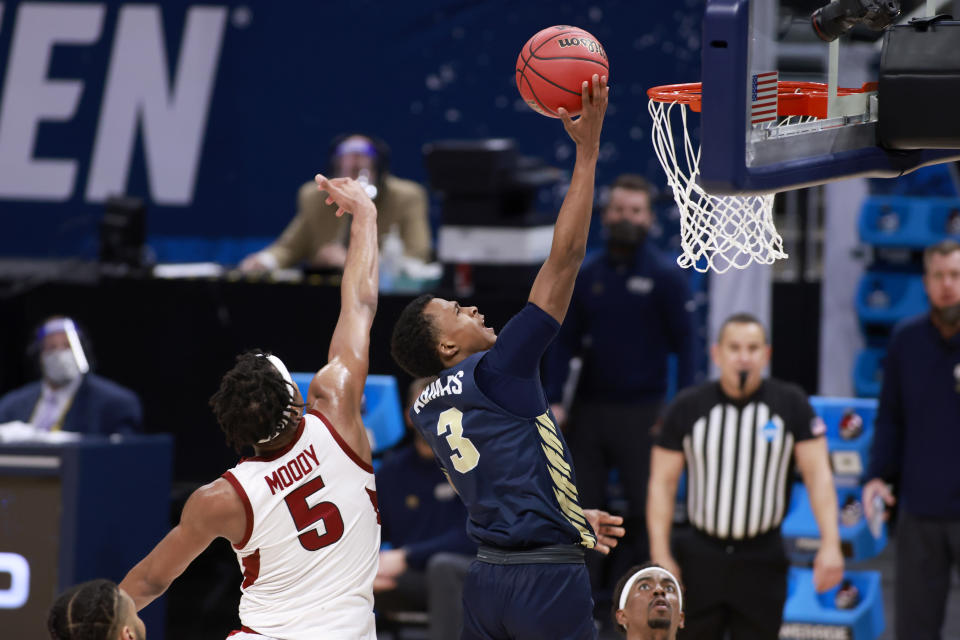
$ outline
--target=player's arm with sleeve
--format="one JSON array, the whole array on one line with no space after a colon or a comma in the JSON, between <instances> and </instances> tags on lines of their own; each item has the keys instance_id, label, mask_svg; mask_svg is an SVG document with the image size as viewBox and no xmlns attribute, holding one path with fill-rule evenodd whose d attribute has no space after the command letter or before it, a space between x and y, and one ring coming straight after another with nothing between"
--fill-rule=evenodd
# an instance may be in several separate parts
<instances>
[{"instance_id":1,"label":"player's arm with sleeve","mask_svg":"<svg viewBox=\"0 0 960 640\"><path fill-rule=\"evenodd\" d=\"M341 307L339 317L330 344L327 363L314 377L309 387L307 406L318 408L333 421L333 426L350 447L366 462L371 462L370 446L361 422L360 409L369 363L370 330L376 312L378 293L378 271L377 214L376 208L360 184L349 178L328 179L318 174L317 179L318 187L330 194L326 202L338 204L337 216L349 211L354 216L350 229L350 238L341 285Z\"/></svg>"},{"instance_id":2,"label":"player's arm with sleeve","mask_svg":"<svg viewBox=\"0 0 960 640\"><path fill-rule=\"evenodd\" d=\"M532 287L529 300L560 323L564 320L571 298L577 274L586 252L586 244L592 211L596 165L599 152L599 141L609 93L605 78L593 77L592 84L584 82L582 88L583 111L575 122L564 109L559 111L567 133L576 144L576 159L570 186L558 215L549 255L539 272Z\"/></svg>"},{"instance_id":3,"label":"player's arm with sleeve","mask_svg":"<svg viewBox=\"0 0 960 640\"><path fill-rule=\"evenodd\" d=\"M139 611L165 592L170 585L215 538L223 537L235 544L240 543L244 537L247 525L244 507L239 496L226 480L221 478L196 490L187 501L182 512L180 523L166 535L147 556L131 569L120 583L120 587L130 595Z\"/></svg>"},{"instance_id":4,"label":"player's arm with sleeve","mask_svg":"<svg viewBox=\"0 0 960 640\"><path fill-rule=\"evenodd\" d=\"M839 583L843 576L844 562L840 544L838 524L838 507L826 439L821 433L817 434L812 431L812 425L821 423L806 398L801 396L797 398L798 408L793 412L797 441L794 447L795 458L808 492L811 505L820 533L821 545L814 559L813 576L815 589L819 592L826 591Z\"/></svg>"},{"instance_id":5,"label":"player's arm with sleeve","mask_svg":"<svg viewBox=\"0 0 960 640\"><path fill-rule=\"evenodd\" d=\"M679 567L672 555L670 541L676 494L680 478L685 466L685 458L682 448L682 412L679 403L675 401L667 410L659 426L660 430L651 451L651 455L646 514L651 560L659 564L675 575L679 575Z\"/></svg>"}]
</instances>

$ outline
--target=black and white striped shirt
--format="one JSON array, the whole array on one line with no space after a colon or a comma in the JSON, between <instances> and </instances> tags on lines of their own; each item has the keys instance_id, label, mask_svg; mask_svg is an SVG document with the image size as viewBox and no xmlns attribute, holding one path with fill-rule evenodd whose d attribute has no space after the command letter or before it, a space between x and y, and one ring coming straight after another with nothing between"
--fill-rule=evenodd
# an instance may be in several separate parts
<instances>
[{"instance_id":1,"label":"black and white striped shirt","mask_svg":"<svg viewBox=\"0 0 960 640\"><path fill-rule=\"evenodd\" d=\"M768 378L752 396L741 401L734 401L724 394L719 383L713 382L688 389L678 395L666 411L657 440L659 446L684 453L687 472L687 509L691 524L705 534L721 539L748 539L778 528L788 508L793 471L793 448L796 443L822 434L817 417L800 387Z\"/></svg>"}]
</instances>

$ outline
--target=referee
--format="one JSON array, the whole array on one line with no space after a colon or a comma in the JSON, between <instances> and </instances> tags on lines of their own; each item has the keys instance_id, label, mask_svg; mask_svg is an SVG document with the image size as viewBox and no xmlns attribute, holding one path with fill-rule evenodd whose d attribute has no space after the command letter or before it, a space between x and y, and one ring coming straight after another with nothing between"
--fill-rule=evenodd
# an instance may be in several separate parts
<instances>
[{"instance_id":1,"label":"referee","mask_svg":"<svg viewBox=\"0 0 960 640\"><path fill-rule=\"evenodd\" d=\"M721 639L728 629L733 640L778 639L786 595L787 562L779 528L789 503L794 461L802 474L821 534L821 545L814 561L814 585L821 593L839 583L844 571L838 531L838 508L822 423L798 386L762 377L771 353L762 324L751 314L736 314L726 319L710 352L721 379L683 391L667 409L653 447L647 509L651 559L672 572L681 569L686 592L684 640ZM674 542L675 560L669 543L677 485L685 466L688 470L688 515L693 528Z\"/></svg>"}]
</instances>

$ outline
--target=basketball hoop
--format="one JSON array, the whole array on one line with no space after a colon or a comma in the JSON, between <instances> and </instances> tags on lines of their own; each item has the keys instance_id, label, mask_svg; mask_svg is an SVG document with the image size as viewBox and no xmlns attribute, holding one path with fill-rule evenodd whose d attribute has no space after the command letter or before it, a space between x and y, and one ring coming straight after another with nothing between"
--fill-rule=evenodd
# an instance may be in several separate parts
<instances>
[{"instance_id":1,"label":"basketball hoop","mask_svg":"<svg viewBox=\"0 0 960 640\"><path fill-rule=\"evenodd\" d=\"M701 83L657 86L648 90L649 111L653 121L652 139L655 152L665 172L681 217L681 254L676 261L681 267L723 273L731 268L744 269L752 263L771 264L776 260L788 257L783 248L783 242L774 225L772 211L775 194L719 196L707 193L697 182L700 171L700 146L692 143L687 110L699 113L701 109ZM776 118L769 116L771 122L764 126L789 126L827 117L829 91L826 83L779 81L777 85ZM876 83L869 83L860 88L837 88L837 96L843 96L875 90ZM676 121L683 127L682 148L678 150L674 130Z\"/></svg>"}]
</instances>

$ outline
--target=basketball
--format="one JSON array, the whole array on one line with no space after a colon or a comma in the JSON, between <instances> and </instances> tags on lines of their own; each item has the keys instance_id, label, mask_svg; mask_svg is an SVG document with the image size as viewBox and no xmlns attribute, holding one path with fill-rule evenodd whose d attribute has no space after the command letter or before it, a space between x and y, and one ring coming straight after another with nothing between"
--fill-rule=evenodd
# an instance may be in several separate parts
<instances>
[{"instance_id":1,"label":"basketball","mask_svg":"<svg viewBox=\"0 0 960 640\"><path fill-rule=\"evenodd\" d=\"M581 85L595 74L609 78L609 68L607 56L602 46L594 36L583 30L572 26L560 25L544 29L529 39L519 54L516 67L516 82L520 93L525 102L537 112L550 117L558 118L557 108L562 107L573 117L581 112Z\"/></svg>"}]
</instances>

